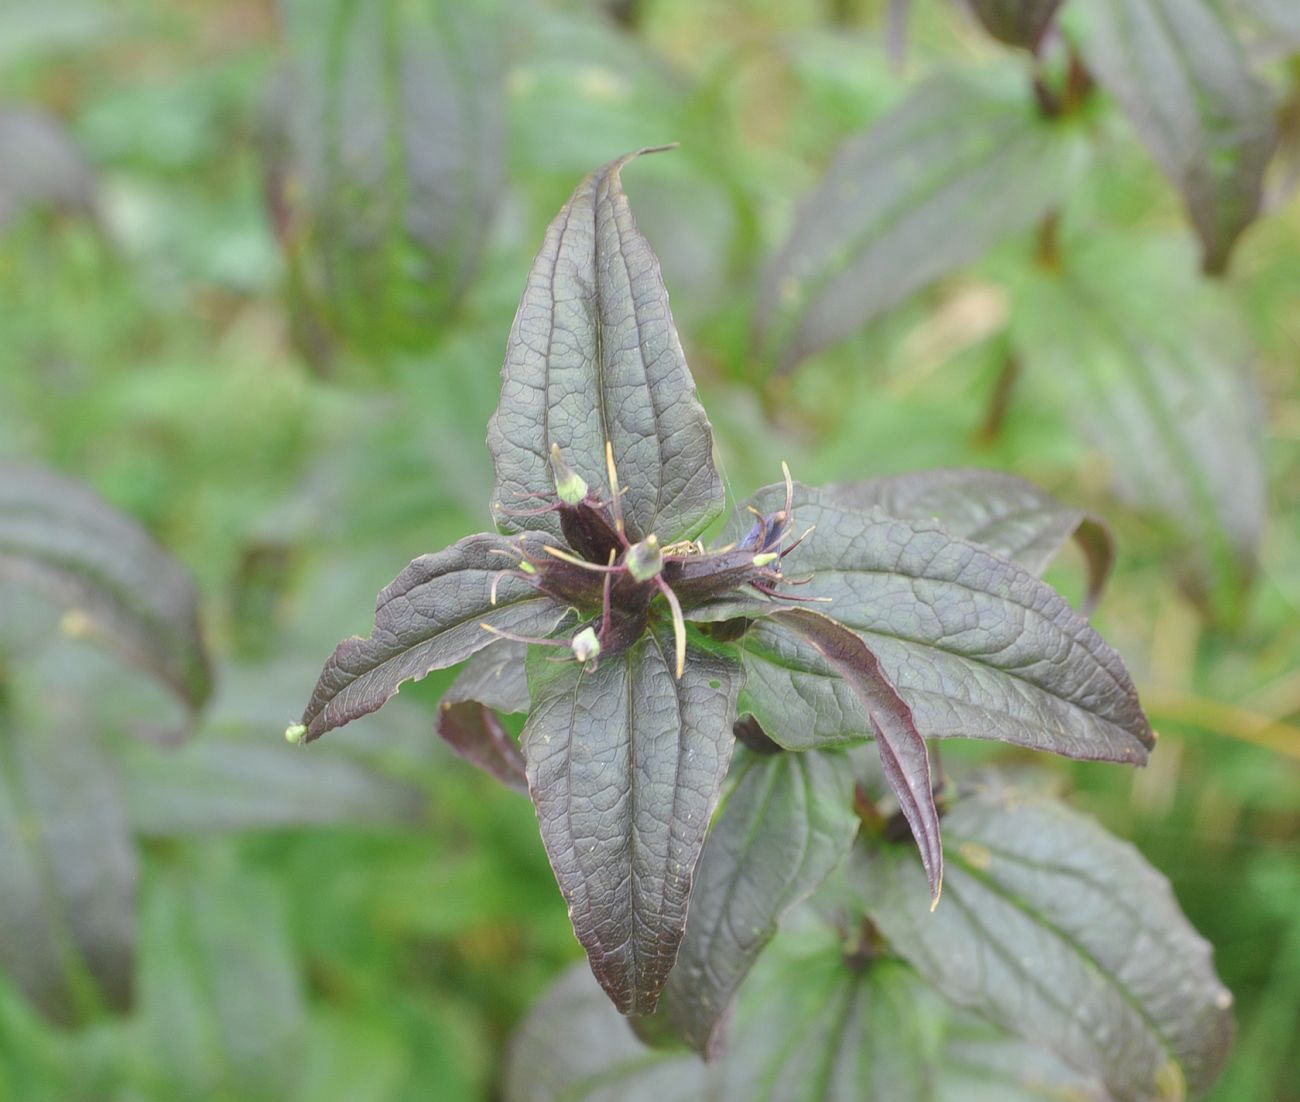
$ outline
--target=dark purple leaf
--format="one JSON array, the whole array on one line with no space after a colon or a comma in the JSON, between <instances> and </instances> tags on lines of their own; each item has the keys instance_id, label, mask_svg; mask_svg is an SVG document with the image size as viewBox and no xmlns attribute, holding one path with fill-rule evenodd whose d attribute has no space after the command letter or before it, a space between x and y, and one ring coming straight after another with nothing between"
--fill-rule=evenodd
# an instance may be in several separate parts
<instances>
[{"instance_id":1,"label":"dark purple leaf","mask_svg":"<svg viewBox=\"0 0 1300 1102\"><path fill-rule=\"evenodd\" d=\"M1203 268L1209 273L1225 271L1234 243L1259 211L1263 174L1274 144L1272 108L1267 87L1251 73L1233 29L1212 0L1094 0L1071 11L1079 17L1081 51L1088 66L1130 117L1143 143L1181 193L1203 246Z\"/></svg>"},{"instance_id":2,"label":"dark purple leaf","mask_svg":"<svg viewBox=\"0 0 1300 1102\"><path fill-rule=\"evenodd\" d=\"M912 712L917 728L925 738L964 737L995 739L1081 758L1143 763L1155 739L1121 659L1059 594L1019 566L930 524L847 509L827 493L796 485L795 525L816 529L784 562L791 578L812 575L809 582L790 591L859 634ZM814 647L761 620L751 626L740 643L747 675L740 711L753 713L773 740L794 750L870 737L872 728L860 698ZM783 487L770 487L753 500L760 510L785 496ZM753 601L747 609L721 607L710 613L716 618L760 613Z\"/></svg>"},{"instance_id":3,"label":"dark purple leaf","mask_svg":"<svg viewBox=\"0 0 1300 1102\"><path fill-rule=\"evenodd\" d=\"M498 715L527 712L530 704L525 663L528 645L502 639L472 657L441 700L436 729L457 753L509 786L523 793L528 791L524 760L518 742L503 726Z\"/></svg>"},{"instance_id":4,"label":"dark purple leaf","mask_svg":"<svg viewBox=\"0 0 1300 1102\"><path fill-rule=\"evenodd\" d=\"M945 818L948 866L944 906L929 914L925 874L905 847L887 847L863 859L855 880L872 917L893 947L951 999L1056 1052L1075 1067L1101 1077L1118 1102L1150 1102L1203 1092L1220 1072L1233 1034L1231 996L1213 972L1210 946L1186 923L1166 882L1131 846L1105 833L1096 823L1045 797L1004 792L973 794L959 801Z\"/></svg>"},{"instance_id":5,"label":"dark purple leaf","mask_svg":"<svg viewBox=\"0 0 1300 1102\"><path fill-rule=\"evenodd\" d=\"M651 1014L675 960L684 929L691 884L732 751L736 699L741 680L739 667L724 658L690 648L682 679L675 678L672 633L658 624L628 650L593 667L536 657L529 671L534 705L521 738L529 785L547 852L594 974L622 1013Z\"/></svg>"},{"instance_id":6,"label":"dark purple leaf","mask_svg":"<svg viewBox=\"0 0 1300 1102\"><path fill-rule=\"evenodd\" d=\"M374 630L368 638L353 637L341 643L326 664L300 722L305 731L290 731L307 741L380 708L405 681L422 678L430 672L458 664L498 639L482 625L524 636L546 636L568 614L568 604L547 595L510 570L520 558L521 541L485 534L471 536L440 552L415 559L377 598Z\"/></svg>"},{"instance_id":7,"label":"dark purple leaf","mask_svg":"<svg viewBox=\"0 0 1300 1102\"><path fill-rule=\"evenodd\" d=\"M699 1054L712 1058L722 1051L725 1017L744 978L776 932L783 916L812 893L847 853L859 826L853 807L853 770L842 753L830 752L744 754L735 777L735 785L709 835L691 898L687 930L658 1011Z\"/></svg>"},{"instance_id":8,"label":"dark purple leaf","mask_svg":"<svg viewBox=\"0 0 1300 1102\"><path fill-rule=\"evenodd\" d=\"M557 443L567 463L601 496L607 496L606 441L612 443L613 455L626 491L621 498L629 535L634 541L655 533L664 545L697 535L723 509L724 492L713 461L711 428L701 406L676 332L656 257L636 226L620 181L620 170L638 154L628 154L585 178L550 227L532 270L514 322L503 367L500 405L489 423L488 439L496 467L495 505L507 511L555 495L549 450ZM498 523L504 532L536 527L558 535L560 521L556 513L523 520L498 511Z\"/></svg>"},{"instance_id":9,"label":"dark purple leaf","mask_svg":"<svg viewBox=\"0 0 1300 1102\"><path fill-rule=\"evenodd\" d=\"M85 486L41 468L0 462L0 578L29 582L55 594L69 609L64 625L73 632L102 638L137 664L159 676L195 710L206 700L211 685L208 664L199 629L198 596L188 572L131 519L114 509Z\"/></svg>"},{"instance_id":10,"label":"dark purple leaf","mask_svg":"<svg viewBox=\"0 0 1300 1102\"><path fill-rule=\"evenodd\" d=\"M934 800L928 751L908 705L882 670L877 657L862 637L824 614L800 607L771 612L769 619L787 629L811 646L854 692L870 721L884 774L915 837L929 880L934 904L938 902L943 876L943 855L938 812Z\"/></svg>"},{"instance_id":11,"label":"dark purple leaf","mask_svg":"<svg viewBox=\"0 0 1300 1102\"><path fill-rule=\"evenodd\" d=\"M1005 44L1023 48L1036 53L1063 0L970 0L971 8L988 33Z\"/></svg>"},{"instance_id":12,"label":"dark purple leaf","mask_svg":"<svg viewBox=\"0 0 1300 1102\"><path fill-rule=\"evenodd\" d=\"M123 1013L131 1006L136 933L135 906L137 859L114 769L80 715L43 723L0 714L0 967L45 1015L63 1026L81 1023L105 1007Z\"/></svg>"},{"instance_id":13,"label":"dark purple leaf","mask_svg":"<svg viewBox=\"0 0 1300 1102\"><path fill-rule=\"evenodd\" d=\"M0 232L29 209L52 209L93 214L95 202L95 181L92 171L71 137L57 120L37 110L28 108L0 108Z\"/></svg>"},{"instance_id":14,"label":"dark purple leaf","mask_svg":"<svg viewBox=\"0 0 1300 1102\"><path fill-rule=\"evenodd\" d=\"M1076 147L1074 138L1041 119L1020 85L1003 85L966 76L946 75L922 85L902 105L843 146L821 183L801 206L789 238L763 274L757 312L757 331L766 359L779 371L787 371L807 356L836 343L922 287L980 257L1003 238L1034 225L1062 197Z\"/></svg>"},{"instance_id":15,"label":"dark purple leaf","mask_svg":"<svg viewBox=\"0 0 1300 1102\"><path fill-rule=\"evenodd\" d=\"M1113 539L1103 522L1080 509L1071 508L1028 481L1003 472L976 468L957 468L910 473L827 487L830 493L845 504L861 509L880 508L890 516L905 520L934 520L951 534L985 546L1014 561L1033 574L1041 575L1072 535L1086 556L1089 570L1089 587L1083 610L1089 614L1099 598L1114 561Z\"/></svg>"}]
</instances>

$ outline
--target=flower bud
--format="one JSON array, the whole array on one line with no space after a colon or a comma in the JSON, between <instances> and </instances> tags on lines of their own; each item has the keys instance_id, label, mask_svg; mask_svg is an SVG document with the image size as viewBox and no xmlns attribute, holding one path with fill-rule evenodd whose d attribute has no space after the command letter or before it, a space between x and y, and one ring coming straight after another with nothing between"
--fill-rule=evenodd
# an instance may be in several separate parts
<instances>
[{"instance_id":1,"label":"flower bud","mask_svg":"<svg viewBox=\"0 0 1300 1102\"><path fill-rule=\"evenodd\" d=\"M571 648L576 659L583 663L598 657L601 651L601 644L597 635L592 627L588 626L575 635L571 642Z\"/></svg>"},{"instance_id":2,"label":"flower bud","mask_svg":"<svg viewBox=\"0 0 1300 1102\"><path fill-rule=\"evenodd\" d=\"M628 548L624 561L632 577L639 582L647 582L658 576L663 568L663 556L657 537L651 533L642 541Z\"/></svg>"},{"instance_id":3,"label":"flower bud","mask_svg":"<svg viewBox=\"0 0 1300 1102\"><path fill-rule=\"evenodd\" d=\"M568 465L561 455L558 444L552 443L550 454L550 462L558 498L566 505L576 506L586 498L588 491L588 485L582 477Z\"/></svg>"}]
</instances>

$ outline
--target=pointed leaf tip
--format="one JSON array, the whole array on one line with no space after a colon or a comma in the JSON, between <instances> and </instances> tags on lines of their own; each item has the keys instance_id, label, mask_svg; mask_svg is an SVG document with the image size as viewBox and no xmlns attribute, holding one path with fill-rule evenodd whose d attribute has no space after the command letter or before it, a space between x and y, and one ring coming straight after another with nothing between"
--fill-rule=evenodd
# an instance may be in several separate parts
<instances>
[{"instance_id":1,"label":"pointed leaf tip","mask_svg":"<svg viewBox=\"0 0 1300 1102\"><path fill-rule=\"evenodd\" d=\"M635 543L653 530L667 543L698 535L722 510L725 496L712 454L712 434L678 337L657 257L637 227L619 175L623 166L650 148L621 157L587 175L548 229L517 310L503 365L501 400L489 424L488 442L495 461L495 500L508 501L520 494L549 496L555 491L549 459L551 444L559 444L567 463L593 486L609 478L610 506L617 530ZM555 514L529 518L528 527L560 536L562 516ZM637 476L625 489L608 469L607 457ZM496 515L502 531L521 529L522 519ZM565 340L547 341L546 334L563 332Z\"/></svg>"}]
</instances>

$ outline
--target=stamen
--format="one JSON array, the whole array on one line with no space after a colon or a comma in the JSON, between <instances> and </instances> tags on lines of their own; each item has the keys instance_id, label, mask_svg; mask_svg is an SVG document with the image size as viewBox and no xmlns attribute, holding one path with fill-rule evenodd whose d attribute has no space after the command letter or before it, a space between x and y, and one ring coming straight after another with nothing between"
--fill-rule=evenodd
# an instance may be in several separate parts
<instances>
[{"instance_id":1,"label":"stamen","mask_svg":"<svg viewBox=\"0 0 1300 1102\"><path fill-rule=\"evenodd\" d=\"M560 647L568 647L569 643L563 640L547 639L538 637L524 636L501 630L485 622L480 622L480 628L494 635L513 641L533 645Z\"/></svg>"},{"instance_id":2,"label":"stamen","mask_svg":"<svg viewBox=\"0 0 1300 1102\"><path fill-rule=\"evenodd\" d=\"M562 561L594 572L609 573L623 573L624 567L604 566L589 562L559 548L547 545L543 547L543 551Z\"/></svg>"},{"instance_id":3,"label":"stamen","mask_svg":"<svg viewBox=\"0 0 1300 1102\"><path fill-rule=\"evenodd\" d=\"M783 550L780 554L782 559L783 558L798 547L815 529L817 525L812 525L807 529L788 547Z\"/></svg>"},{"instance_id":4,"label":"stamen","mask_svg":"<svg viewBox=\"0 0 1300 1102\"><path fill-rule=\"evenodd\" d=\"M616 554L612 547L609 552L609 570L605 575L603 589L603 597L602 604L603 614L602 619L601 638L607 638L611 627L612 613L611 593L612 589L613 570Z\"/></svg>"},{"instance_id":5,"label":"stamen","mask_svg":"<svg viewBox=\"0 0 1300 1102\"><path fill-rule=\"evenodd\" d=\"M624 520L621 503L622 490L619 485L618 476L613 453L612 441L606 440L606 461L609 483L612 497L610 505L614 518L616 532L622 542L627 546Z\"/></svg>"},{"instance_id":6,"label":"stamen","mask_svg":"<svg viewBox=\"0 0 1300 1102\"><path fill-rule=\"evenodd\" d=\"M679 681L683 677L687 642L684 618L680 602L671 588L660 576L656 576L657 585L669 604L672 615L676 647L676 676Z\"/></svg>"}]
</instances>

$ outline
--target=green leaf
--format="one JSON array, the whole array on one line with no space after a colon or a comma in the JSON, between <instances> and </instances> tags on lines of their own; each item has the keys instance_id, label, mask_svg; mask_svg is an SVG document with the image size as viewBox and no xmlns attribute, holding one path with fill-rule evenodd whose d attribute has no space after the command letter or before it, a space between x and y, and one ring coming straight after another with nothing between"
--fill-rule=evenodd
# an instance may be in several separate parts
<instances>
[{"instance_id":1,"label":"green leaf","mask_svg":"<svg viewBox=\"0 0 1300 1102\"><path fill-rule=\"evenodd\" d=\"M1093 1075L1072 1069L1047 1049L1006 1033L997 1027L972 1015L956 1015L950 1026L944 1056L936 1086L935 1102L1113 1102L1112 1097Z\"/></svg>"},{"instance_id":2,"label":"green leaf","mask_svg":"<svg viewBox=\"0 0 1300 1102\"><path fill-rule=\"evenodd\" d=\"M925 875L906 847L886 847L863 859L855 875L869 913L891 944L951 999L1058 1053L1071 1064L1101 1077L1118 1102L1154 1102L1204 1091L1219 1073L1232 1037L1231 996L1213 972L1210 946L1186 923L1166 882L1131 846L1106 834L1096 823L1047 798L1004 792L967 795L944 817L948 871L943 905L931 915Z\"/></svg>"},{"instance_id":3,"label":"green leaf","mask_svg":"<svg viewBox=\"0 0 1300 1102\"><path fill-rule=\"evenodd\" d=\"M132 661L158 676L194 709L202 705L209 693L210 674L198 622L198 596L188 572L131 519L114 509L85 486L41 468L0 461L0 580L29 582L53 593L69 610L63 624L71 633L102 637Z\"/></svg>"},{"instance_id":4,"label":"green leaf","mask_svg":"<svg viewBox=\"0 0 1300 1102\"><path fill-rule=\"evenodd\" d=\"M643 1048L580 967L568 971L537 1004L515 1036L507 1058L504 1096L513 1102L767 1102L1113 1102L1095 1080L1068 1067L1053 1054L965 1014L954 1015L931 987L903 962L870 949L846 956L837 931L803 929L781 933L741 991L732 1047L722 1059L707 1066L680 1050Z\"/></svg>"},{"instance_id":5,"label":"green leaf","mask_svg":"<svg viewBox=\"0 0 1300 1102\"><path fill-rule=\"evenodd\" d=\"M971 0L971 8L978 19L991 36L1008 45L1024 48L1036 53L1063 0Z\"/></svg>"},{"instance_id":6,"label":"green leaf","mask_svg":"<svg viewBox=\"0 0 1300 1102\"><path fill-rule=\"evenodd\" d=\"M271 877L236 870L231 854L213 849L199 868L167 870L151 879L142 906L139 1011L134 1035L141 1049L136 1057L164 1082L155 1094L170 1098L290 1098L303 1068L306 1020L302 983L280 888Z\"/></svg>"},{"instance_id":7,"label":"green leaf","mask_svg":"<svg viewBox=\"0 0 1300 1102\"><path fill-rule=\"evenodd\" d=\"M621 1012L651 1014L675 960L684 929L692 881L732 751L736 699L741 682L739 667L729 660L694 648L688 651L683 678L675 679L672 634L660 623L618 657L601 658L595 669L567 661L548 667L544 658L529 670L534 704L521 738L529 785L547 852L569 909L575 932L588 954L592 970Z\"/></svg>"},{"instance_id":8,"label":"green leaf","mask_svg":"<svg viewBox=\"0 0 1300 1102\"><path fill-rule=\"evenodd\" d=\"M69 134L57 120L41 112L25 108L0 108L0 232L30 209L50 209L92 214L95 206L95 180L92 170ZM8 47L7 41L0 52Z\"/></svg>"},{"instance_id":9,"label":"green leaf","mask_svg":"<svg viewBox=\"0 0 1300 1102\"><path fill-rule=\"evenodd\" d=\"M937 904L942 885L943 859L938 811L935 805L928 750L910 709L881 668L877 656L858 634L827 616L803 607L773 611L768 619L794 633L802 642L811 645L822 660L849 685L870 722L886 781L893 792L917 842L930 882L933 902Z\"/></svg>"},{"instance_id":10,"label":"green leaf","mask_svg":"<svg viewBox=\"0 0 1300 1102\"><path fill-rule=\"evenodd\" d=\"M105 1008L125 1013L132 1003L135 944L135 900L137 860L120 791L111 763L80 717L39 724L0 709L0 967L44 1014L58 1024L77 1025Z\"/></svg>"},{"instance_id":11,"label":"green leaf","mask_svg":"<svg viewBox=\"0 0 1300 1102\"><path fill-rule=\"evenodd\" d=\"M760 754L744 750L735 773L735 785L709 835L691 898L687 929L660 1006L678 1034L703 1056L716 1056L723 1047L725 1018L738 988L788 912L809 896L847 853L859 825L853 809L853 771L843 754L827 752Z\"/></svg>"},{"instance_id":12,"label":"green leaf","mask_svg":"<svg viewBox=\"0 0 1300 1102\"><path fill-rule=\"evenodd\" d=\"M1185 547L1183 573L1201 602L1226 611L1254 571L1263 527L1264 487L1262 400L1249 368L1253 354L1242 320L1222 290L1194 278L1163 243L1126 239L1079 242L1058 272L1027 280L1018 294L1012 333L1036 385L1050 394L1108 459L1112 478L1125 501L1165 520ZM1183 273L1171 283L1170 271Z\"/></svg>"},{"instance_id":13,"label":"green leaf","mask_svg":"<svg viewBox=\"0 0 1300 1102\"><path fill-rule=\"evenodd\" d=\"M861 968L849 967L838 944L826 945L824 935L806 947L796 942L773 944L746 986L736 1018L734 1044L721 1068L720 1096L729 1100L768 1099L789 1102L919 1102L930 1097L938 1046L932 1022L944 1012L912 970L898 961L874 961Z\"/></svg>"},{"instance_id":14,"label":"green leaf","mask_svg":"<svg viewBox=\"0 0 1300 1102\"><path fill-rule=\"evenodd\" d=\"M198 737L182 748L166 750L143 744L124 745L119 753L132 823L138 833L159 837L351 824L386 827L419 824L425 819L425 796L420 790L340 755L322 751L306 756L279 740L267 741L264 729L254 739L212 733Z\"/></svg>"},{"instance_id":15,"label":"green leaf","mask_svg":"<svg viewBox=\"0 0 1300 1102\"><path fill-rule=\"evenodd\" d=\"M476 272L505 180L503 88L493 26L482 2L451 0L354 2L312 0L284 5L294 64L275 97L267 152L272 202L281 241L289 254L293 289L318 319L368 350L427 347L438 338Z\"/></svg>"},{"instance_id":16,"label":"green leaf","mask_svg":"<svg viewBox=\"0 0 1300 1102\"><path fill-rule=\"evenodd\" d=\"M1264 172L1275 141L1272 108L1267 87L1252 74L1230 24L1211 0L1097 0L1071 8L1079 20L1080 45L1086 64L1127 113L1148 150L1181 193L1203 247L1202 264L1206 272L1223 273L1236 240L1258 213Z\"/></svg>"},{"instance_id":17,"label":"green leaf","mask_svg":"<svg viewBox=\"0 0 1300 1102\"><path fill-rule=\"evenodd\" d=\"M1276 44L1279 40L1285 47L1300 48L1300 9L1290 0L1232 0L1230 8L1260 25L1261 29L1270 36L1269 42Z\"/></svg>"},{"instance_id":18,"label":"green leaf","mask_svg":"<svg viewBox=\"0 0 1300 1102\"><path fill-rule=\"evenodd\" d=\"M696 535L721 512L725 494L713 460L711 431L678 339L657 259L634 222L620 179L621 169L639 154L634 152L595 171L581 183L548 230L515 317L503 368L500 403L489 424L488 439L496 467L495 505L507 509L537 497L553 498L555 490L549 459L552 444L591 487L609 489L605 445L609 441L625 490L621 498L629 536L634 542L654 533L664 545ZM528 518L527 527L560 534L557 514ZM499 512L498 523L503 531L519 530L521 523Z\"/></svg>"},{"instance_id":19,"label":"green leaf","mask_svg":"<svg viewBox=\"0 0 1300 1102\"><path fill-rule=\"evenodd\" d=\"M520 558L520 541L478 533L438 553L417 558L378 596L373 634L365 639L355 636L341 643L324 667L301 721L307 741L382 707L405 681L422 678L431 671L455 665L497 640L483 625L502 631L531 636L547 636L567 614L569 605L545 594L509 570Z\"/></svg>"},{"instance_id":20,"label":"green leaf","mask_svg":"<svg viewBox=\"0 0 1300 1102\"><path fill-rule=\"evenodd\" d=\"M905 521L844 508L828 493L796 485L795 518L800 527L815 525L815 532L785 558L784 570L790 578L812 577L792 592L799 599L828 600L813 605L861 636L912 713L916 726L925 738L962 737L996 739L1079 758L1143 763L1154 738L1120 657L1055 591L1017 565L927 523ZM752 712L772 739L792 750L849 742L870 736L872 728L858 696L812 647L764 621L752 623L740 643L747 677L740 710ZM753 500L758 509L770 511L784 498L784 487L769 487ZM734 614L723 606L713 616Z\"/></svg>"},{"instance_id":21,"label":"green leaf","mask_svg":"<svg viewBox=\"0 0 1300 1102\"><path fill-rule=\"evenodd\" d=\"M890 516L905 520L934 520L952 535L986 546L1040 577L1072 535L1087 558L1090 579L1084 612L1094 607L1114 563L1114 541L1104 522L1080 509L1070 508L1034 484L1004 472L975 468L961 468L908 473L827 487L831 494L846 505L865 510L877 506Z\"/></svg>"},{"instance_id":22,"label":"green leaf","mask_svg":"<svg viewBox=\"0 0 1300 1102\"><path fill-rule=\"evenodd\" d=\"M506 1102L696 1102L709 1097L705 1066L694 1055L683 1051L651 1050L643 1046L593 981L587 969L578 965L567 971L533 1008L512 1040L505 1068L504 1095Z\"/></svg>"},{"instance_id":23,"label":"green leaf","mask_svg":"<svg viewBox=\"0 0 1300 1102\"><path fill-rule=\"evenodd\" d=\"M528 711L530 702L526 672L527 644L502 639L471 658L442 699L438 712L437 731L457 753L507 785L521 792L528 792L523 755L518 743L502 724L497 713L522 713Z\"/></svg>"},{"instance_id":24,"label":"green leaf","mask_svg":"<svg viewBox=\"0 0 1300 1102\"><path fill-rule=\"evenodd\" d=\"M977 259L1005 237L1033 226L1062 196L1077 147L1069 131L1056 129L1040 118L1022 86L994 84L965 75L944 75L921 86L899 107L843 146L821 183L802 204L789 238L763 274L757 313L758 338L768 360L783 373L804 358L847 337L870 320L937 279Z\"/></svg>"}]
</instances>

